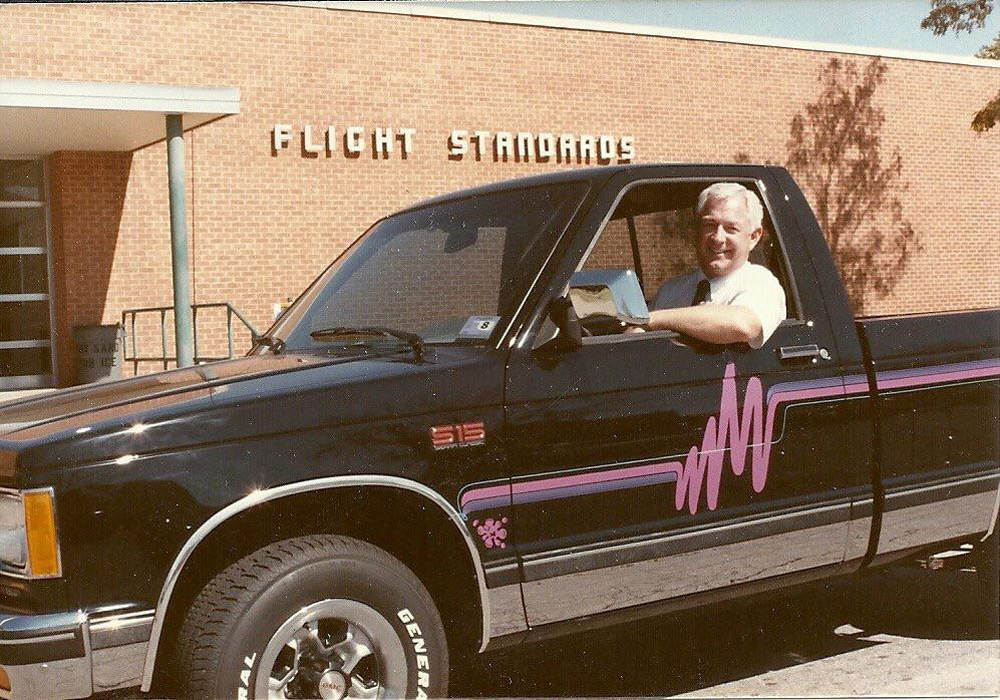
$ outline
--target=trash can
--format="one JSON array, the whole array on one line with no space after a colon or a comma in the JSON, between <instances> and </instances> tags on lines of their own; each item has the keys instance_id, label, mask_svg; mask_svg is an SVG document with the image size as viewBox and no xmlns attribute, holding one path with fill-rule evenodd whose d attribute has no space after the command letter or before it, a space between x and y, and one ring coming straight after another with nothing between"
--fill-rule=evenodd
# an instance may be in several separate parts
<instances>
[{"instance_id":1,"label":"trash can","mask_svg":"<svg viewBox=\"0 0 1000 700\"><path fill-rule=\"evenodd\" d=\"M124 339L124 328L119 324L113 325L97 325L75 326L73 330L73 337L77 350L77 384L84 384L104 380L120 379L122 375L122 350Z\"/></svg>"}]
</instances>

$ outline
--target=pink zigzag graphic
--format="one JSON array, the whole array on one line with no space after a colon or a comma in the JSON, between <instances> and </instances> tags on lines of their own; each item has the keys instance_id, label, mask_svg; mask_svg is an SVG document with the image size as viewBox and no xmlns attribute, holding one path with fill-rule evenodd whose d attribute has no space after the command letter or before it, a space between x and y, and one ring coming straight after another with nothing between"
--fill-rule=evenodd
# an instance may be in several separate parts
<instances>
[{"instance_id":1,"label":"pink zigzag graphic","mask_svg":"<svg viewBox=\"0 0 1000 700\"><path fill-rule=\"evenodd\" d=\"M675 460L664 465L677 473L675 508L682 511L686 500L690 514L697 514L704 482L708 509L713 510L717 507L723 468L728 453L734 475L741 476L746 466L748 449L750 453L752 484L755 492L760 493L766 484L770 454L775 411L778 401L770 402L765 422L762 384L756 375L748 380L741 419L738 402L735 366L731 362L725 369L718 418L711 416L707 421L701 447L691 446L684 464Z\"/></svg>"},{"instance_id":2,"label":"pink zigzag graphic","mask_svg":"<svg viewBox=\"0 0 1000 700\"><path fill-rule=\"evenodd\" d=\"M748 379L741 412L737 389L735 364L729 363L724 371L718 415L707 419L700 447L695 445L690 448L684 461L674 460L641 465L624 469L539 479L513 485L500 485L470 490L461 497L463 512L470 503L491 498L512 498L516 506L519 495L543 491L566 492L583 484L620 481L625 482L632 478L648 479L657 475L675 474L675 507L679 511L686 507L692 515L700 508L703 486L708 509L716 510L727 454L733 475L739 476L744 473L749 459L752 486L756 493L762 492L767 482L776 413L779 406L791 402L868 392L867 383L855 383L845 387L842 381L810 386L788 384L776 386L773 394L767 397L765 415L765 398L761 381L756 375Z\"/></svg>"}]
</instances>

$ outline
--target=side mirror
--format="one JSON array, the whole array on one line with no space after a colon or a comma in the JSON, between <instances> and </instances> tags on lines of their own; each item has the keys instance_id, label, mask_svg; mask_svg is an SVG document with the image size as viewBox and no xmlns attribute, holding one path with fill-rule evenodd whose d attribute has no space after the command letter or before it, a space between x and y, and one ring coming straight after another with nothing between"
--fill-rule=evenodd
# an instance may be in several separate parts
<instances>
[{"instance_id":1,"label":"side mirror","mask_svg":"<svg viewBox=\"0 0 1000 700\"><path fill-rule=\"evenodd\" d=\"M643 325L649 322L649 311L637 278L633 270L597 269L577 271L571 278L569 298L581 325L586 327L590 324L598 324L617 321L629 325Z\"/></svg>"},{"instance_id":2,"label":"side mirror","mask_svg":"<svg viewBox=\"0 0 1000 700\"><path fill-rule=\"evenodd\" d=\"M619 270L585 270L576 272L571 279L569 294L554 299L550 302L546 324L536 341L535 349L562 351L582 346L582 336L620 333L625 325L642 325L649 322L649 312L635 273L631 269Z\"/></svg>"}]
</instances>

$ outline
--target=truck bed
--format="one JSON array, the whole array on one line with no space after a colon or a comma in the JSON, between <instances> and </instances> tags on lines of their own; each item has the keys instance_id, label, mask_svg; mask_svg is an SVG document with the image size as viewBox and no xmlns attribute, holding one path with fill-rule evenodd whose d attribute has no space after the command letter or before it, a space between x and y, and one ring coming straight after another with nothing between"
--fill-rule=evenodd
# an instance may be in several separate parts
<instances>
[{"instance_id":1,"label":"truck bed","mask_svg":"<svg viewBox=\"0 0 1000 700\"><path fill-rule=\"evenodd\" d=\"M873 546L868 553L882 559L901 555L916 548L987 530L996 517L1000 476L1000 437L995 429L1000 402L1000 309L959 312L862 318L855 320L866 354L866 369L874 391L876 429Z\"/></svg>"}]
</instances>

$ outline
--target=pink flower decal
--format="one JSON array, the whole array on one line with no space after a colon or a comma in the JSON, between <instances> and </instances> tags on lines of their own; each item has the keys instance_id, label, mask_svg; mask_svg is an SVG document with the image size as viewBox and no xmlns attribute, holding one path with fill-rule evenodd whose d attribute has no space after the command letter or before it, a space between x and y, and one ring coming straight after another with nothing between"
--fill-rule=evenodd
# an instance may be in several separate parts
<instances>
[{"instance_id":1,"label":"pink flower decal","mask_svg":"<svg viewBox=\"0 0 1000 700\"><path fill-rule=\"evenodd\" d=\"M501 517L500 519L488 518L482 523L478 520L474 520L472 524L483 541L487 549L492 549L493 547L506 548L505 538L507 538L508 532L505 526L508 521L508 517Z\"/></svg>"}]
</instances>

